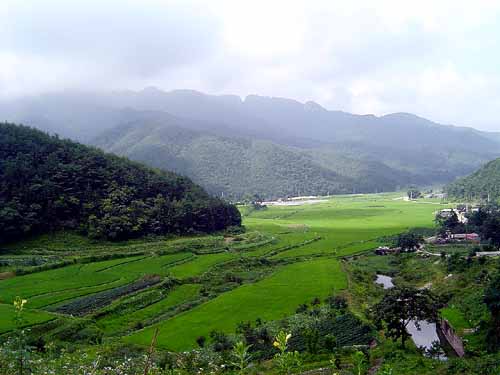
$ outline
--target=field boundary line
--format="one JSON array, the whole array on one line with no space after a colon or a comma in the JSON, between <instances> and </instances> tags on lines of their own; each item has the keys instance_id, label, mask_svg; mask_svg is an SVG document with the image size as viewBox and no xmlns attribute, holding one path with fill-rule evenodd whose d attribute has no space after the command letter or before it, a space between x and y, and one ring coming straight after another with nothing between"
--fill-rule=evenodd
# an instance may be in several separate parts
<instances>
[{"instance_id":1,"label":"field boundary line","mask_svg":"<svg viewBox=\"0 0 500 375\"><path fill-rule=\"evenodd\" d=\"M83 290L89 288L99 287L105 285L110 284L123 279L124 278L121 277L108 281L97 284L88 286L83 286L71 288L62 289L60 290L41 293L28 296L30 298L34 298L52 294L55 295L58 293L61 293L69 291Z\"/></svg>"},{"instance_id":2,"label":"field boundary line","mask_svg":"<svg viewBox=\"0 0 500 375\"><path fill-rule=\"evenodd\" d=\"M198 257L193 253L191 253L191 255L181 259L174 261L168 262L164 264L161 265L161 268L167 267L168 268L178 265L182 264L187 263L193 259L195 259Z\"/></svg>"},{"instance_id":3,"label":"field boundary line","mask_svg":"<svg viewBox=\"0 0 500 375\"><path fill-rule=\"evenodd\" d=\"M102 290L92 291L83 294L62 299L56 302L43 305L38 308L44 310L53 306L56 306L67 301L74 299L82 298L90 295L95 294L113 289L114 288L126 285L126 281L124 284L120 284L103 289ZM121 278L117 280L123 280L125 279ZM55 311L47 310L46 311L53 312Z\"/></svg>"},{"instance_id":4,"label":"field boundary line","mask_svg":"<svg viewBox=\"0 0 500 375\"><path fill-rule=\"evenodd\" d=\"M130 263L131 263L143 260L149 257L149 256L146 255L138 259L129 260L109 266L99 269L93 272L97 273L114 268L115 267ZM91 264L90 262L89 264Z\"/></svg>"}]
</instances>

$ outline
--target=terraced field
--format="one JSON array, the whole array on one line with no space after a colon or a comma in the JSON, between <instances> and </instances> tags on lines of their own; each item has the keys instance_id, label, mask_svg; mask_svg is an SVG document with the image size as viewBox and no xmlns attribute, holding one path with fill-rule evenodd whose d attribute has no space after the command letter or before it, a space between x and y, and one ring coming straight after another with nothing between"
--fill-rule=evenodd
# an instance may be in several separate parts
<instances>
[{"instance_id":1,"label":"terraced field","mask_svg":"<svg viewBox=\"0 0 500 375\"><path fill-rule=\"evenodd\" d=\"M142 345L148 345L155 328L159 327L158 346L181 351L193 347L198 336L208 336L212 330L232 332L239 322L260 318L264 320L278 319L293 312L299 304L340 292L349 286L340 265L340 257L369 250L386 241L385 237L399 233L411 227L428 227L433 225L434 211L443 207L437 202L418 203L395 200L397 194L335 197L321 204L297 206L275 206L256 211L242 206L246 233L238 235L196 237L184 239L164 239L115 244L69 241L32 240L13 246L12 251L0 259L29 256L31 250L40 257L63 259L76 259L76 263L63 267L0 280L0 334L14 328L11 304L16 295L29 300L28 324L36 324L55 318L51 311L71 312L89 319L106 336ZM103 254L122 254L119 259L78 262L89 254L95 256Z\"/></svg>"},{"instance_id":2,"label":"terraced field","mask_svg":"<svg viewBox=\"0 0 500 375\"><path fill-rule=\"evenodd\" d=\"M56 304L73 298L94 293L124 285L148 274L167 275L171 266L182 260L190 259L192 255L188 252L157 257L153 256L141 256L84 264L78 264L53 270L21 276L6 280L0 283L0 293L3 302L12 302L17 295L30 300L30 307L41 308Z\"/></svg>"},{"instance_id":3,"label":"terraced field","mask_svg":"<svg viewBox=\"0 0 500 375\"><path fill-rule=\"evenodd\" d=\"M111 314L107 315L103 318L98 320L98 326L107 334L112 334L122 332L133 329L141 322L155 317L182 303L191 299L194 299L198 296L201 286L197 284L184 284L167 294L166 298L161 299L157 302L151 304L141 309L131 311L127 310L123 310L115 311Z\"/></svg>"},{"instance_id":4,"label":"terraced field","mask_svg":"<svg viewBox=\"0 0 500 375\"><path fill-rule=\"evenodd\" d=\"M125 341L146 345L150 342L155 328L160 327L158 339L159 345L172 350L182 350L191 348L197 337L201 335L208 336L212 330L231 332L240 321L252 321L258 318L265 320L278 319L293 312L298 305L315 297L323 298L332 292L341 290L346 288L347 284L346 278L342 271L338 260L329 258L291 264L278 269L273 275L254 284L243 285L187 312L128 337Z\"/></svg>"}]
</instances>

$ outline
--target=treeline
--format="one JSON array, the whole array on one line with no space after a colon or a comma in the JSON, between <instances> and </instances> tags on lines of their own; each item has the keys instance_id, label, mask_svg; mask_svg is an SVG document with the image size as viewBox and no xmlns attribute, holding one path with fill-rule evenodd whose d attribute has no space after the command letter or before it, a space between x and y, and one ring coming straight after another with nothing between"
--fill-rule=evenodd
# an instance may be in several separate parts
<instances>
[{"instance_id":1,"label":"treeline","mask_svg":"<svg viewBox=\"0 0 500 375\"><path fill-rule=\"evenodd\" d=\"M169 172L159 171L69 140L63 140L29 127L5 123L0 125L0 242L12 241L28 235L63 229L76 229L91 237L120 240L151 234L210 232L241 224L241 217L236 207L212 197L188 179Z\"/></svg>"}]
</instances>

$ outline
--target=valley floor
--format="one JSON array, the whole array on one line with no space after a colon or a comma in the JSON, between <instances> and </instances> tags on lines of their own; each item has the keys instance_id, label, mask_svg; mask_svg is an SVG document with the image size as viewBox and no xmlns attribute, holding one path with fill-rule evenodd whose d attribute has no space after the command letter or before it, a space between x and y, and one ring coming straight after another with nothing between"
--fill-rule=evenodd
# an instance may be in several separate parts
<instances>
[{"instance_id":1,"label":"valley floor","mask_svg":"<svg viewBox=\"0 0 500 375\"><path fill-rule=\"evenodd\" d=\"M60 342L83 347L97 343L148 347L157 331L157 349L181 351L197 348L200 337L209 338L214 331L233 334L240 322L275 321L294 314L299 305L331 296L344 296L348 301L351 312L363 321L367 321L367 311L383 294L382 288L373 282L377 273L392 274L396 284L429 285L438 288L454 288L460 285L444 279L446 272L436 259L419 258L404 260L370 255L375 247L389 243L392 236L412 228L433 228L435 211L448 205L429 199L430 205L398 200L396 194L369 195L329 197L326 201L312 205L288 206L272 206L257 210L248 206L240 207L246 232L230 234L182 238L155 238L118 243L93 242L70 233L45 236L9 246L0 254L0 333L5 339L12 330L19 328L12 304L17 296L27 300L22 326L30 326L33 333L42 335L44 342ZM456 297L442 313L462 335L475 325L470 317L482 312L463 313L463 303ZM397 351L391 342L384 340L377 350L379 357L392 350ZM471 289L469 294L472 301L475 296ZM472 343L477 337L473 335L469 339ZM414 361L422 356L415 354Z\"/></svg>"},{"instance_id":2,"label":"valley floor","mask_svg":"<svg viewBox=\"0 0 500 375\"><path fill-rule=\"evenodd\" d=\"M72 321L91 318L106 337L123 337L123 341L148 345L154 328L159 327L158 345L169 349L185 350L196 346L196 338L216 330L232 332L240 321L273 320L292 313L299 304L317 297L322 298L333 292L338 293L347 288L347 278L340 265L339 257L365 251L384 243L384 237L404 231L411 227L431 227L436 206L393 200L394 195L337 196L315 205L275 206L256 211L241 206L247 233L230 237L215 236L169 240L133 241L123 244L91 243L70 234L32 240L17 244L0 259L5 274L12 270L39 271L0 281L1 308L8 312L15 297L19 296L28 300L27 326L55 319ZM14 327L11 315L7 313L0 318L0 332L7 332ZM159 277L142 287L133 285L146 278ZM100 301L102 296L107 297L104 306ZM66 265L67 266L46 270L42 269ZM25 266L31 263L41 266Z\"/></svg>"}]
</instances>

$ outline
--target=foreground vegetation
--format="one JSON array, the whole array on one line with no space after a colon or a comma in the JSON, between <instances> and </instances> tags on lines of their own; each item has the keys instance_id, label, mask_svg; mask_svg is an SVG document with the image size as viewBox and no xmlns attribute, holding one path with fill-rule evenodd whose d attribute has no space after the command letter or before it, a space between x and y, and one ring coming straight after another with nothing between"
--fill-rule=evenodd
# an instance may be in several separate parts
<instances>
[{"instance_id":1,"label":"foreground vegetation","mask_svg":"<svg viewBox=\"0 0 500 375\"><path fill-rule=\"evenodd\" d=\"M176 238L161 237L117 243L94 241L68 233L28 240L5 248L0 269L0 309L1 358L11 365L1 368L6 373L19 373L20 363L31 367L34 373L60 372L63 367L70 373L230 373L294 373L321 367L338 374L364 374L370 369L372 374L497 374L499 359L493 348L486 345L493 311L483 298L499 270L495 259L469 259L471 245L429 245L428 251L439 256L420 256L415 253L381 256L373 255L372 249L380 244L391 244L399 239L396 235L411 228L433 228L434 211L447 206L435 201L405 202L397 194L341 196L313 205L268 207L240 206L246 232ZM408 340L405 348L387 337L385 323L376 326L375 306L387 295L374 281L376 274L391 275L397 287L426 287L439 301L439 315L447 319L466 344L466 358L440 361L434 351L425 355ZM15 305L18 295L27 300L20 313ZM411 233L427 233L429 229L420 229Z\"/></svg>"}]
</instances>

